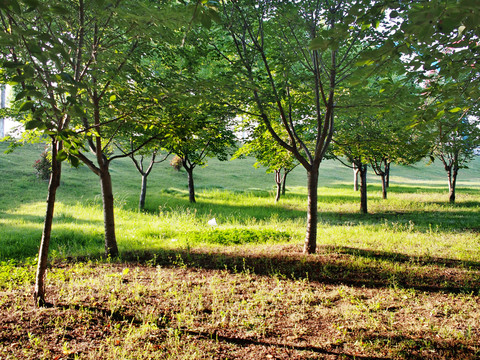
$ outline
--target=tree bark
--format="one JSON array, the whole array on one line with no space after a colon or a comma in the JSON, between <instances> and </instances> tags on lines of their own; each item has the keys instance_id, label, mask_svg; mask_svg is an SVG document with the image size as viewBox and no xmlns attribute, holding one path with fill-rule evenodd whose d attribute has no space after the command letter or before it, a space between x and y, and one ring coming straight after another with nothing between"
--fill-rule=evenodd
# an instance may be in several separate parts
<instances>
[{"instance_id":1,"label":"tree bark","mask_svg":"<svg viewBox=\"0 0 480 360\"><path fill-rule=\"evenodd\" d=\"M306 235L303 252L306 254L312 254L316 252L317 225L318 219L318 211L317 207L318 201L318 167L312 166L311 170L307 170L307 189L308 193L307 216L307 224Z\"/></svg>"},{"instance_id":2,"label":"tree bark","mask_svg":"<svg viewBox=\"0 0 480 360\"><path fill-rule=\"evenodd\" d=\"M281 193L283 197L286 193L286 179L289 172L285 172L283 177L282 188Z\"/></svg>"},{"instance_id":3,"label":"tree bark","mask_svg":"<svg viewBox=\"0 0 480 360\"><path fill-rule=\"evenodd\" d=\"M383 199L387 199L387 193L386 178L386 174L384 173L382 173L380 174L382 186L382 197Z\"/></svg>"},{"instance_id":4,"label":"tree bark","mask_svg":"<svg viewBox=\"0 0 480 360\"><path fill-rule=\"evenodd\" d=\"M49 181L46 212L40 245L38 259L37 269L35 281L34 296L34 301L37 306L44 306L47 304L45 298L45 281L48 259L48 253L53 221L56 192L60 185L61 173L61 162L56 161L58 152L62 147L62 143L52 139L52 170Z\"/></svg>"},{"instance_id":5,"label":"tree bark","mask_svg":"<svg viewBox=\"0 0 480 360\"><path fill-rule=\"evenodd\" d=\"M281 196L282 183L281 170L281 169L273 171L275 175L276 191L275 202L278 202Z\"/></svg>"},{"instance_id":6,"label":"tree bark","mask_svg":"<svg viewBox=\"0 0 480 360\"><path fill-rule=\"evenodd\" d=\"M108 167L108 163L101 164L100 173L100 178L102 195L104 218L105 247L105 251L107 256L115 257L119 255L117 244L115 231L114 210L114 203L113 188L112 184L111 177Z\"/></svg>"},{"instance_id":7,"label":"tree bark","mask_svg":"<svg viewBox=\"0 0 480 360\"><path fill-rule=\"evenodd\" d=\"M194 182L193 173L193 167L188 167L188 166L184 168L186 169L188 176L188 181L189 197L189 201L192 203L196 203L195 194Z\"/></svg>"},{"instance_id":8,"label":"tree bark","mask_svg":"<svg viewBox=\"0 0 480 360\"><path fill-rule=\"evenodd\" d=\"M391 163L386 161L385 162L385 167L386 183L386 188L389 188L390 178L390 167Z\"/></svg>"},{"instance_id":9,"label":"tree bark","mask_svg":"<svg viewBox=\"0 0 480 360\"><path fill-rule=\"evenodd\" d=\"M140 194L139 203L139 210L144 210L145 206L146 193L147 189L147 174L142 174L141 190Z\"/></svg>"},{"instance_id":10,"label":"tree bark","mask_svg":"<svg viewBox=\"0 0 480 360\"><path fill-rule=\"evenodd\" d=\"M359 183L358 178L360 171L360 169L354 164L353 165L354 184L354 191L358 191L359 189Z\"/></svg>"},{"instance_id":11,"label":"tree bark","mask_svg":"<svg viewBox=\"0 0 480 360\"><path fill-rule=\"evenodd\" d=\"M361 204L360 209L361 213L366 214L368 213L367 200L367 167L366 165L362 165L358 168L357 168L360 175L360 186Z\"/></svg>"},{"instance_id":12,"label":"tree bark","mask_svg":"<svg viewBox=\"0 0 480 360\"><path fill-rule=\"evenodd\" d=\"M457 177L458 173L458 169L452 169L448 171L449 191L449 202L454 205L456 198L456 191L455 193Z\"/></svg>"}]
</instances>

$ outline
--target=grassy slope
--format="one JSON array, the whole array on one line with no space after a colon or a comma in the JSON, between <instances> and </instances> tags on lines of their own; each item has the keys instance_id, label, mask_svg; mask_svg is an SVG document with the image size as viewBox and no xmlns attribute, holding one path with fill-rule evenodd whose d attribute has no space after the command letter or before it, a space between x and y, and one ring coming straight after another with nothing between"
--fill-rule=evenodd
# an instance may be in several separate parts
<instances>
[{"instance_id":1,"label":"grassy slope","mask_svg":"<svg viewBox=\"0 0 480 360\"><path fill-rule=\"evenodd\" d=\"M209 242L208 236L199 237L197 233L211 230L205 223L214 216L220 225L219 231L235 228L242 229L265 229L287 232L293 241L301 243L305 221L305 203L304 170L298 167L288 178L288 194L278 205L273 202L273 176L262 169L254 169L252 159L223 162L211 160L208 166L195 171L198 204L188 204L186 173L174 171L166 162L157 165L149 178L147 198L147 214L141 214L136 210L140 178L129 158L113 162L111 167L117 210L117 222L119 243L121 250L133 250L184 246L195 239L199 242ZM374 174L370 174L369 200L370 216L358 214L358 194L351 190L352 171L331 160L322 164L319 192L319 209L320 213L319 244L327 246L373 248L383 251L396 251L411 254L430 254L442 251L441 256L470 260L479 256L478 245L478 204L480 193L480 159L475 159L470 169L462 170L458 187L458 203L456 207L446 204L445 174L439 164L428 166L421 164L393 169L389 200L381 201L379 183ZM1 238L0 259L31 257L35 256L41 231L47 184L35 178L32 165L42 150L40 144L17 149L13 154L0 154L0 172L4 181L0 198L0 228ZM58 193L52 248L54 254L66 255L100 253L103 248L103 236L100 189L97 177L85 167L73 170L67 165L64 169L62 184ZM0 151L7 146L1 143Z\"/></svg>"}]
</instances>

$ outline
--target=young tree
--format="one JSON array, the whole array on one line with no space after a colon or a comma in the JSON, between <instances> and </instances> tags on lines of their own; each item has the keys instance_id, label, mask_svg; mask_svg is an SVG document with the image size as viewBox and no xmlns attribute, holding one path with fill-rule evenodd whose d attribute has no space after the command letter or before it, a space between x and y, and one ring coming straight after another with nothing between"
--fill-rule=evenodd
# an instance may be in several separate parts
<instances>
[{"instance_id":1,"label":"young tree","mask_svg":"<svg viewBox=\"0 0 480 360\"><path fill-rule=\"evenodd\" d=\"M45 305L45 288L44 281L53 219L56 190L60 184L61 172L61 161L68 157L75 166L79 161L65 152L65 147L70 148L70 154L75 153L78 144L73 138L74 133L69 128L75 113L74 105L77 100L79 91L78 83L83 77L82 66L78 60L82 55L81 49L70 53L66 49L67 44L76 49L80 48L83 41L84 31L80 26L74 34L66 29L72 29L71 17L64 15L71 11L78 14L77 10L83 8L83 1L79 1L78 9L71 3L61 4L57 2L39 2L34 5L14 2L0 5L1 32L0 37L4 43L1 54L4 81L21 88L11 106L23 115L26 130L36 130L49 137L51 146L52 168L48 189L46 213L40 246L34 295L36 304ZM54 16L45 17L51 11Z\"/></svg>"},{"instance_id":2,"label":"young tree","mask_svg":"<svg viewBox=\"0 0 480 360\"><path fill-rule=\"evenodd\" d=\"M436 139L432 154L441 161L447 174L449 190L449 202L453 204L457 198L455 193L457 178L459 170L463 168L468 168L467 163L474 158L475 152L480 146L480 130L478 120L468 117L467 112L463 112L455 121L445 119L436 122Z\"/></svg>"},{"instance_id":3,"label":"young tree","mask_svg":"<svg viewBox=\"0 0 480 360\"><path fill-rule=\"evenodd\" d=\"M474 1L434 0L420 3L413 6L397 4L399 8L397 15L403 18L402 32L398 34L398 40L409 46L404 47L410 69L411 76L417 78L419 83L424 87L423 104L419 109L418 123L422 123L429 127L433 138L433 155L441 159L449 178L450 202L455 202L455 185L458 172L471 158L474 149L478 144L478 102L480 98L478 83L480 76L477 63L480 56L478 41L480 34L480 25L477 20L480 13L480 4Z\"/></svg>"},{"instance_id":4,"label":"young tree","mask_svg":"<svg viewBox=\"0 0 480 360\"><path fill-rule=\"evenodd\" d=\"M222 161L227 160L228 156L231 155L235 146L235 137L231 127L229 127L228 121L228 117L222 117L221 113L216 116L215 111L208 111L204 110L198 114L194 114L194 109L184 109L179 113L175 115L179 121L178 124L183 124L183 126L177 128L176 132L162 144L170 152L174 153L181 159L183 168L187 171L188 178L189 202L196 203L193 171L198 166L205 166L207 157L216 157Z\"/></svg>"},{"instance_id":5,"label":"young tree","mask_svg":"<svg viewBox=\"0 0 480 360\"><path fill-rule=\"evenodd\" d=\"M254 165L256 167L262 166L266 167L267 173L274 173L276 188L275 202L279 201L281 195L285 195L286 183L287 176L293 169L299 165L298 161L294 158L292 154L275 142L270 133L265 127L260 125L255 128L251 133L251 135L234 155L232 159L238 158L245 155L254 155L257 161Z\"/></svg>"},{"instance_id":6,"label":"young tree","mask_svg":"<svg viewBox=\"0 0 480 360\"><path fill-rule=\"evenodd\" d=\"M134 54L141 50L144 44L149 44L150 40L142 37L158 23L157 12L153 4L147 8L143 2L125 0L112 3L99 0L53 1L13 1L0 4L0 15L1 27L0 38L4 45L1 51L1 65L5 79L22 88L15 99L14 107L24 114L25 129L39 131L51 138L52 170L47 199L47 210L39 253L35 290L36 304L45 305L44 281L53 216L56 191L60 183L61 161L67 159L75 166L82 160L100 177L104 209L106 253L115 257L118 253L114 226L112 185L108 168L111 160L106 155L106 151L125 114L118 111L113 90L128 88L128 72L134 68L128 65ZM83 154L83 136L95 153L97 165Z\"/></svg>"},{"instance_id":7,"label":"young tree","mask_svg":"<svg viewBox=\"0 0 480 360\"><path fill-rule=\"evenodd\" d=\"M314 253L316 249L318 216L317 209L317 194L319 167L334 133L334 110L336 106L336 98L345 80L354 77L357 69L369 63L373 57L383 58L383 54L372 45L379 42L383 32L375 27L385 19L381 4L367 1L306 1L292 2L271 0L267 1L222 1L226 28L230 33L234 55L226 56L238 66L239 84L244 84L251 95L251 101L244 108L262 122L276 142L290 152L306 170L308 195L306 235L304 253ZM274 123L279 123L287 137L275 130Z\"/></svg>"}]
</instances>

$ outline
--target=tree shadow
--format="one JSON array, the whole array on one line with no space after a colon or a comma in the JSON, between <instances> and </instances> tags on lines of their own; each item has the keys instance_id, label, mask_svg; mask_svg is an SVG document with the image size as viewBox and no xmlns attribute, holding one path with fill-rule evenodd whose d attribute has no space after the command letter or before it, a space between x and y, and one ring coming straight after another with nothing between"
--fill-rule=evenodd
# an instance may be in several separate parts
<instances>
[{"instance_id":1,"label":"tree shadow","mask_svg":"<svg viewBox=\"0 0 480 360\"><path fill-rule=\"evenodd\" d=\"M435 259L421 258L395 253L370 251L351 248L342 248L337 252L330 248L316 254L307 256L302 254L298 249L283 252L255 253L242 252L242 248L232 248L240 250L238 254L230 252L195 249L184 249L122 253L122 261L146 264L153 264L168 267L182 266L212 270L227 270L233 272L251 272L258 275L278 277L295 280L305 280L323 284L373 288L403 288L435 293L442 292L455 294L476 292L480 290L479 262L463 262L451 259L439 258ZM358 257L372 261L358 261ZM402 268L396 265L402 263Z\"/></svg>"},{"instance_id":2,"label":"tree shadow","mask_svg":"<svg viewBox=\"0 0 480 360\"><path fill-rule=\"evenodd\" d=\"M472 201L463 206L463 203L438 210L389 210L363 214L359 212L339 212L322 209L322 204L341 202L352 202L351 196L324 195L318 209L319 222L324 225L342 226L347 222L349 226L368 225L386 225L386 223L400 223L411 227L410 231L427 232L443 230L452 231L478 230L478 219L475 213L467 209L477 207L477 202ZM291 206L288 202L275 203L258 205L228 204L212 199L201 199L195 204L189 203L187 196L180 198L172 194L164 194L160 200L152 210L151 206L146 212L153 215L158 213L158 208L167 213L175 213L180 209L194 212L197 217L215 217L219 220L228 221L232 219L241 224L249 223L253 220L268 220L272 218L283 220L304 220L306 216L306 210ZM299 194L287 195L291 199L301 198L306 200L306 196Z\"/></svg>"},{"instance_id":3,"label":"tree shadow","mask_svg":"<svg viewBox=\"0 0 480 360\"><path fill-rule=\"evenodd\" d=\"M9 259L24 260L37 256L41 237L44 217L36 215L12 214L0 212L0 218L8 221L0 225L0 239L1 243L0 254L0 261ZM60 253L68 253L92 248L101 247L103 243L103 222L100 220L90 220L80 219L70 215L61 214L53 219L54 221L50 245L50 251L56 251Z\"/></svg>"},{"instance_id":4,"label":"tree shadow","mask_svg":"<svg viewBox=\"0 0 480 360\"><path fill-rule=\"evenodd\" d=\"M340 246L329 246L320 246L324 251L339 254L345 254L375 260L387 261L399 263L408 263L415 264L420 266L425 265L436 265L449 268L468 268L476 270L480 270L480 262L473 261L452 259L428 256L417 256L407 255L400 253L375 250L368 250L350 247Z\"/></svg>"}]
</instances>

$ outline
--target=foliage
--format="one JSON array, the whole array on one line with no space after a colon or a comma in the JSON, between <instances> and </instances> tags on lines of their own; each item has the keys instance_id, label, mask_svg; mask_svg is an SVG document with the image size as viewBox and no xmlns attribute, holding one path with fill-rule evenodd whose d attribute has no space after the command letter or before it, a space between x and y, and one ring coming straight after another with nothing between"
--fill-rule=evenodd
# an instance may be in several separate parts
<instances>
[{"instance_id":1,"label":"foliage","mask_svg":"<svg viewBox=\"0 0 480 360\"><path fill-rule=\"evenodd\" d=\"M334 123L337 99L348 83L356 82L361 86L361 80L373 75L380 66L366 74L363 67L373 62L373 58L385 61L392 55L378 47L386 39L389 25L381 4L360 0L355 2L307 1L296 2L274 1L248 2L234 1L223 2L224 26L229 31L231 39L230 51L225 55L239 69L235 77L247 100L242 107L245 113L253 115L258 123L262 123L277 143L288 151L307 171L309 194L305 253L315 253L317 217L317 190L319 166L326 153L334 132Z\"/></svg>"},{"instance_id":2,"label":"foliage","mask_svg":"<svg viewBox=\"0 0 480 360\"><path fill-rule=\"evenodd\" d=\"M179 171L181 170L182 166L182 159L177 155L175 155L170 162L170 165L174 170Z\"/></svg>"},{"instance_id":3,"label":"foliage","mask_svg":"<svg viewBox=\"0 0 480 360\"><path fill-rule=\"evenodd\" d=\"M42 180L48 180L51 174L52 169L51 168L51 157L48 151L47 150L43 152L42 152L40 156L40 159L36 160L33 166L35 170L36 174L36 176Z\"/></svg>"}]
</instances>

